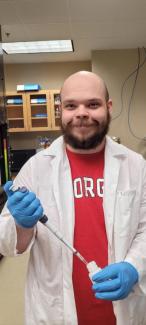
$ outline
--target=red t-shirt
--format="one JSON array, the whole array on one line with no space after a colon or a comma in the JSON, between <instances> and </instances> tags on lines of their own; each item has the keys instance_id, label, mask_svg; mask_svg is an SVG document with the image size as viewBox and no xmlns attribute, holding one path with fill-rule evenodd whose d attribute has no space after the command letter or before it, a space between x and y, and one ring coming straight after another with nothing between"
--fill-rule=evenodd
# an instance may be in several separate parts
<instances>
[{"instance_id":1,"label":"red t-shirt","mask_svg":"<svg viewBox=\"0 0 146 325\"><path fill-rule=\"evenodd\" d=\"M71 152L67 148L67 153L71 169L74 194L75 210L74 246L88 262L94 260L101 269L108 264L108 246L104 218L102 202L103 200L103 191L104 181L103 177L104 165L104 150L98 153L88 154L79 154ZM78 325L115 325L116 323L115 317L113 311L112 303L109 301L100 300L95 298L92 289L91 290L92 284L88 276L88 272L85 265L74 255L73 264L73 284L78 320Z\"/></svg>"}]
</instances>

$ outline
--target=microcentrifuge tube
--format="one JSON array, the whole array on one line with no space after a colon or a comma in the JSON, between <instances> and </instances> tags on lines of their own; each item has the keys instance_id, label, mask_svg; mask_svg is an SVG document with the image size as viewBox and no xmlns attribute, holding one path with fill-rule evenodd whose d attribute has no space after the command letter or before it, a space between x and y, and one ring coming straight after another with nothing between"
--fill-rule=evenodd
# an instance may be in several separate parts
<instances>
[{"instance_id":1,"label":"microcentrifuge tube","mask_svg":"<svg viewBox=\"0 0 146 325\"><path fill-rule=\"evenodd\" d=\"M92 276L101 270L101 268L97 266L96 262L94 261L89 262L87 265L86 264L89 273L89 277L92 282L94 282L92 280Z\"/></svg>"}]
</instances>

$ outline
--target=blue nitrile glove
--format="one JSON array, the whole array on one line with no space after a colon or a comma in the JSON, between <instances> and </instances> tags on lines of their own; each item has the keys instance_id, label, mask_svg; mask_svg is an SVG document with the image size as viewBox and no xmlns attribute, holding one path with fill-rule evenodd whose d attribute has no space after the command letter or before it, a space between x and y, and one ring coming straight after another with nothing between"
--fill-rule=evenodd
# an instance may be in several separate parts
<instances>
[{"instance_id":1,"label":"blue nitrile glove","mask_svg":"<svg viewBox=\"0 0 146 325\"><path fill-rule=\"evenodd\" d=\"M134 266L127 262L122 262L118 263L112 264L104 268L93 276L92 279L94 282L92 288L95 294L95 297L99 299L110 300L115 301L113 300L118 300L126 298L132 290L133 286L138 282L138 273Z\"/></svg>"},{"instance_id":2,"label":"blue nitrile glove","mask_svg":"<svg viewBox=\"0 0 146 325\"><path fill-rule=\"evenodd\" d=\"M11 187L13 183L9 181L4 185L4 189L7 195L8 199L7 203L7 207L15 220L16 224L24 228L32 228L42 216L43 214L43 209L39 200L33 192L29 192L26 188L26 191L21 192L21 189L13 192L10 188Z\"/></svg>"},{"instance_id":3,"label":"blue nitrile glove","mask_svg":"<svg viewBox=\"0 0 146 325\"><path fill-rule=\"evenodd\" d=\"M13 182L11 181L7 181L3 187L3 188L7 195L7 197L11 196L13 193L12 189L11 191L10 188L13 184Z\"/></svg>"}]
</instances>

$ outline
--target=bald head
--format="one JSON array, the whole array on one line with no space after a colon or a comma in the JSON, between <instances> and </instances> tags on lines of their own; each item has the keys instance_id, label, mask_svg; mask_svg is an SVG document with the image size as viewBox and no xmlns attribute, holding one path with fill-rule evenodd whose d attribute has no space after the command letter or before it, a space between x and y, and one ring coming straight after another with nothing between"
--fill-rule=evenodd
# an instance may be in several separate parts
<instances>
[{"instance_id":1,"label":"bald head","mask_svg":"<svg viewBox=\"0 0 146 325\"><path fill-rule=\"evenodd\" d=\"M87 92L90 87L97 89L99 89L102 94L103 92L103 96L104 96L106 101L110 100L109 99L109 94L105 83L103 79L99 76L91 72L87 71L80 71L73 74L66 79L61 89L61 99L63 98L65 94L69 93L70 90L74 91L72 90L78 89L79 92L80 90L80 89L84 87L87 90Z\"/></svg>"}]
</instances>

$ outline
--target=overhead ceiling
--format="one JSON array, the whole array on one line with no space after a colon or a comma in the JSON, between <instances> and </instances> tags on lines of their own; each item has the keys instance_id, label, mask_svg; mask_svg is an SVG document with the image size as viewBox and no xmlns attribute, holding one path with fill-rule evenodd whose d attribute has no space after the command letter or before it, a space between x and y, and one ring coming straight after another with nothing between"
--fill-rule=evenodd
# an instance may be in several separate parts
<instances>
[{"instance_id":1,"label":"overhead ceiling","mask_svg":"<svg viewBox=\"0 0 146 325\"><path fill-rule=\"evenodd\" d=\"M92 50L136 48L146 46L146 0L40 0L0 0L0 23L2 27L2 36L3 42L62 39L72 39L74 44L74 53L35 54L27 55L22 54L16 55L8 55L4 54L4 59L5 63L21 63L75 61L90 60Z\"/></svg>"}]
</instances>

